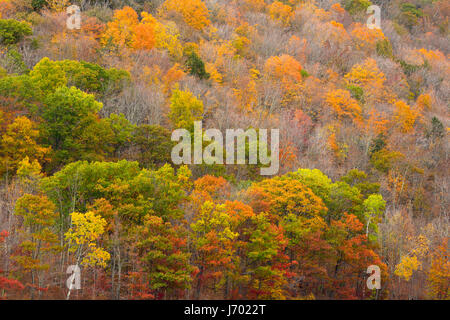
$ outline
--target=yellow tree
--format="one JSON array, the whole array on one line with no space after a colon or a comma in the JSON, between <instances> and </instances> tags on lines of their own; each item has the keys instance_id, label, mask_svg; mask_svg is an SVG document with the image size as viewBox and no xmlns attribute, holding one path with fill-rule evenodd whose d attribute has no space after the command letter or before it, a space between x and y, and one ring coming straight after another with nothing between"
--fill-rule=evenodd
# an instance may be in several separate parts
<instances>
[{"instance_id":1,"label":"yellow tree","mask_svg":"<svg viewBox=\"0 0 450 320\"><path fill-rule=\"evenodd\" d=\"M433 104L432 97L428 94L423 94L419 95L416 102L416 106L419 111L427 110L428 112L432 107L432 102Z\"/></svg>"},{"instance_id":2,"label":"yellow tree","mask_svg":"<svg viewBox=\"0 0 450 320\"><path fill-rule=\"evenodd\" d=\"M36 160L42 162L47 154L49 153L50 149L41 146L36 142L39 137L39 131L34 122L23 116L15 119L7 128L6 133L2 136L0 141L2 157L6 167L0 168L0 173L5 170L10 170L15 171L22 160L27 157L32 160Z\"/></svg>"},{"instance_id":3,"label":"yellow tree","mask_svg":"<svg viewBox=\"0 0 450 320\"><path fill-rule=\"evenodd\" d=\"M375 29L369 29L367 26L360 23L356 23L353 30L351 34L356 48L362 50L371 51L375 50L378 41L381 41L386 39L381 29L373 28Z\"/></svg>"},{"instance_id":4,"label":"yellow tree","mask_svg":"<svg viewBox=\"0 0 450 320\"><path fill-rule=\"evenodd\" d=\"M400 128L400 132L407 133L411 132L414 126L416 120L418 116L418 111L414 110L408 105L404 102L400 100L396 102L395 101L394 107L395 105L395 121L399 124Z\"/></svg>"},{"instance_id":5,"label":"yellow tree","mask_svg":"<svg viewBox=\"0 0 450 320\"><path fill-rule=\"evenodd\" d=\"M81 264L83 266L97 267L96 266L105 268L110 258L110 254L98 245L98 243L101 237L105 232L105 227L107 223L100 215L93 211L89 211L84 213L75 212L71 213L72 227L65 233L65 237L68 242L68 251L74 254L75 265ZM66 299L70 299L71 288L70 286Z\"/></svg>"},{"instance_id":6,"label":"yellow tree","mask_svg":"<svg viewBox=\"0 0 450 320\"><path fill-rule=\"evenodd\" d=\"M425 258L429 250L429 242L427 238L423 235L419 235L418 237L411 239L415 246L407 255L402 256L400 262L395 269L394 274L408 282L411 278L414 272L422 269L422 262Z\"/></svg>"},{"instance_id":7,"label":"yellow tree","mask_svg":"<svg viewBox=\"0 0 450 320\"><path fill-rule=\"evenodd\" d=\"M201 293L201 288L212 282L215 289L220 288L224 283L220 280L233 268L233 259L235 255L233 248L234 241L239 235L231 230L232 225L230 216L227 212L225 204L216 204L210 201L205 201L193 217L193 222L190 226L192 231L192 248L194 249L193 260L199 271L197 275L196 298L198 299Z\"/></svg>"},{"instance_id":8,"label":"yellow tree","mask_svg":"<svg viewBox=\"0 0 450 320\"><path fill-rule=\"evenodd\" d=\"M170 112L168 116L172 123L176 128L192 129L194 121L202 120L203 108L203 102L195 97L191 92L187 91L182 91L177 89L173 91L170 101Z\"/></svg>"},{"instance_id":9,"label":"yellow tree","mask_svg":"<svg viewBox=\"0 0 450 320\"><path fill-rule=\"evenodd\" d=\"M362 120L361 108L357 101L351 97L351 94L346 90L337 89L339 90L330 91L327 95L326 100L327 104L331 107L339 120L343 119L348 118L357 124L360 124Z\"/></svg>"},{"instance_id":10,"label":"yellow tree","mask_svg":"<svg viewBox=\"0 0 450 320\"><path fill-rule=\"evenodd\" d=\"M181 15L186 23L193 28L197 30L202 30L206 27L210 25L209 14L208 10L205 4L200 0L185 0L181 1L175 0L166 0L162 6L163 12L168 13L174 12Z\"/></svg>"},{"instance_id":11,"label":"yellow tree","mask_svg":"<svg viewBox=\"0 0 450 320\"><path fill-rule=\"evenodd\" d=\"M345 80L348 87L358 87L364 90L364 97L366 102L373 102L388 101L392 100L392 96L389 91L384 85L386 78L383 72L379 70L376 62L373 58L368 58L361 64L357 64L353 66L349 73L345 74Z\"/></svg>"},{"instance_id":12,"label":"yellow tree","mask_svg":"<svg viewBox=\"0 0 450 320\"><path fill-rule=\"evenodd\" d=\"M155 46L160 49L167 49L171 56L175 58L180 58L182 55L182 51L183 49L180 40L178 39L179 35L176 25L172 22L167 24L163 24L150 14L146 12L142 12L141 15L142 18L141 23L145 25L151 25L154 34Z\"/></svg>"},{"instance_id":13,"label":"yellow tree","mask_svg":"<svg viewBox=\"0 0 450 320\"><path fill-rule=\"evenodd\" d=\"M272 19L278 21L279 21L285 25L289 25L292 15L293 17L293 13L292 8L288 5L283 4L282 2L276 1L269 6L269 13Z\"/></svg>"},{"instance_id":14,"label":"yellow tree","mask_svg":"<svg viewBox=\"0 0 450 320\"><path fill-rule=\"evenodd\" d=\"M399 277L405 279L403 280L409 281L414 272L415 271L419 270L421 267L421 263L417 258L416 256L406 256L402 257L401 262L397 265L394 273Z\"/></svg>"},{"instance_id":15,"label":"yellow tree","mask_svg":"<svg viewBox=\"0 0 450 320\"><path fill-rule=\"evenodd\" d=\"M66 232L65 237L68 242L69 248L69 252L75 253L76 264L81 263L81 265L90 266L97 266L105 267L110 258L110 254L97 245L97 242L103 234L105 232L106 220L99 215L92 211L88 211L86 214L74 212L71 215L72 223L72 227Z\"/></svg>"}]
</instances>

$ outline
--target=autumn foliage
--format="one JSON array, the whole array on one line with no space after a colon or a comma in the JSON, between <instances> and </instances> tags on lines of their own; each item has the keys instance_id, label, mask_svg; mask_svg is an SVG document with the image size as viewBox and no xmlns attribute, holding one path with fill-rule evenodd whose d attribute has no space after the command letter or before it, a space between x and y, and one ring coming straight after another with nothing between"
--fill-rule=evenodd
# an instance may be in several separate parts
<instances>
[{"instance_id":1,"label":"autumn foliage","mask_svg":"<svg viewBox=\"0 0 450 320\"><path fill-rule=\"evenodd\" d=\"M66 0L31 1L0 0L0 299L290 299L449 299L448 216L448 168L449 100L448 1L396 0L389 1L347 0L298 1L230 0L98 1L73 2L82 7L80 29L67 28ZM279 148L269 152L279 160L279 170L272 176L260 176L263 160L248 164L254 145L244 138L246 164L172 163L172 152L177 145L173 133L178 128L185 134L184 146L203 152L215 146L211 132L226 134L227 129L255 129L261 142L262 129L279 129ZM81 289L66 287L68 266L79 265L83 275ZM367 288L367 268L373 264L381 269L381 289ZM368 28L368 6L382 6L381 28ZM217 147L214 152L225 155L231 150ZM194 143L194 136L203 140L201 145ZM203 131L193 130L199 121Z\"/></svg>"}]
</instances>

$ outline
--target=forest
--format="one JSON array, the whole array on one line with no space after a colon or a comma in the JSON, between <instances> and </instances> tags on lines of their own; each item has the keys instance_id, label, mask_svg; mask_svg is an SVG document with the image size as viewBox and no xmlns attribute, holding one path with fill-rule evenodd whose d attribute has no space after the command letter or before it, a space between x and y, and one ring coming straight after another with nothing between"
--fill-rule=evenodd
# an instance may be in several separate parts
<instances>
[{"instance_id":1,"label":"forest","mask_svg":"<svg viewBox=\"0 0 450 320\"><path fill-rule=\"evenodd\" d=\"M178 300L182 299L285 300L450 300L449 217L450 46L449 31L450 1L437 0L0 0L0 300ZM194 123L202 123L201 136L210 128L224 133L230 129L279 129L279 171L273 175L261 175L262 161L234 164L212 163L173 163L174 131L181 128L194 136ZM376 266L380 273L380 287L368 287L368 266ZM373 5L379 10L379 27L369 25ZM251 158L251 145L247 143L244 158ZM210 141L203 137L202 152Z\"/></svg>"}]
</instances>

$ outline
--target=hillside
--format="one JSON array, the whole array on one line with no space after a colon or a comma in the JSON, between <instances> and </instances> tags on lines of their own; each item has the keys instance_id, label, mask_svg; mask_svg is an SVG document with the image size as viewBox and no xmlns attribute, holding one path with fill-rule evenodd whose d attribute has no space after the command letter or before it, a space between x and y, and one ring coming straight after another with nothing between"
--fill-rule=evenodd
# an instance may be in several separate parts
<instances>
[{"instance_id":1,"label":"hillside","mask_svg":"<svg viewBox=\"0 0 450 320\"><path fill-rule=\"evenodd\" d=\"M0 0L0 299L450 299L449 224L449 132L450 80L449 1L443 0L165 0L137 1ZM369 265L379 270L380 287L367 286ZM68 289L66 269L81 270L80 282Z\"/></svg>"}]
</instances>

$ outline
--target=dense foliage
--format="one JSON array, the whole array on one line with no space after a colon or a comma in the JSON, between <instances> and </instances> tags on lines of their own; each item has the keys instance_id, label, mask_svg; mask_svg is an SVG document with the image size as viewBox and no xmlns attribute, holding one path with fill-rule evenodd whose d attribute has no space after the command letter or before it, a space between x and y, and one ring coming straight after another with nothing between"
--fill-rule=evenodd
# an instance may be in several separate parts
<instances>
[{"instance_id":1,"label":"dense foliage","mask_svg":"<svg viewBox=\"0 0 450 320\"><path fill-rule=\"evenodd\" d=\"M69 30L66 26L68 0L0 0L0 299L442 299L450 299L448 152L450 73L448 38L449 1L287 0L181 0L120 2L72 1L81 6L81 28ZM193 134L194 121L202 121L203 128L280 129L280 172L271 178L258 175L257 165L176 165L171 162L172 130L182 128ZM71 265L81 266L81 290L68 290L66 268ZM367 289L367 266L376 265L381 269L381 290ZM367 28L367 8L372 5L381 6L381 29Z\"/></svg>"}]
</instances>

